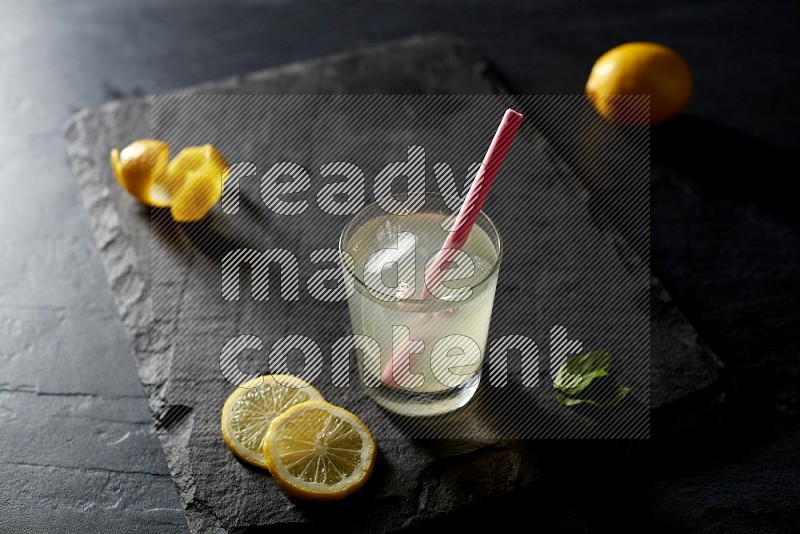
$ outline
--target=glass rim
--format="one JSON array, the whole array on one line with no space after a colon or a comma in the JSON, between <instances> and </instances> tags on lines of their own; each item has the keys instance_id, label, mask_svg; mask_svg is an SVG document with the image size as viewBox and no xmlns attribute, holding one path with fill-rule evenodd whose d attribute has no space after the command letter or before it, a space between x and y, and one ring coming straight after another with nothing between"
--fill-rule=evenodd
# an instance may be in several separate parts
<instances>
[{"instance_id":1,"label":"glass rim","mask_svg":"<svg viewBox=\"0 0 800 534\"><path fill-rule=\"evenodd\" d=\"M489 271L481 279L478 283L470 288L474 290L486 284L499 269L504 253L504 245L502 237L495 222L481 209L478 216L486 221L497 239L497 257ZM347 252L344 247L344 236L351 228L358 216L370 209L380 205L377 199L360 209L352 215L341 231L339 239L339 253ZM433 302L448 303L455 305L460 305L470 300L462 301L448 301L440 299L426 300L407 298L409 299L386 300L378 299L385 304L398 303L416 305L429 305ZM442 198L462 200L456 197L443 194L439 192L424 191L420 193L405 193L392 196L411 196L415 195L424 197L433 196ZM365 282L357 275L355 271L343 262L344 268L352 275L354 282L374 297ZM424 207L418 211L403 215L409 215L426 212ZM389 212L383 211L389 216Z\"/></svg>"}]
</instances>

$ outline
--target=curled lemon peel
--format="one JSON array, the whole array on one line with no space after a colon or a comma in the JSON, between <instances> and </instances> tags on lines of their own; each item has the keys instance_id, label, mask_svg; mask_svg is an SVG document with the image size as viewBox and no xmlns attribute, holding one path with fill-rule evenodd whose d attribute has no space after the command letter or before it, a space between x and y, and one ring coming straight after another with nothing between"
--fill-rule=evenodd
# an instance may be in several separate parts
<instances>
[{"instance_id":1,"label":"curled lemon peel","mask_svg":"<svg viewBox=\"0 0 800 534\"><path fill-rule=\"evenodd\" d=\"M146 204L157 207L166 207L170 205L169 198L161 194L158 185L165 179L169 158L169 147L166 143L153 139L141 139L130 144L121 150L113 149L110 155L110 162L117 182L134 197Z\"/></svg>"},{"instance_id":2,"label":"curled lemon peel","mask_svg":"<svg viewBox=\"0 0 800 534\"><path fill-rule=\"evenodd\" d=\"M169 208L174 219L180 222L192 222L203 218L221 198L223 183L229 174L227 161L212 144L184 148L170 161L168 144L154 139L142 139L132 143L120 151L114 147L110 154L110 163L117 181L125 190L140 201L150 206Z\"/></svg>"},{"instance_id":3,"label":"curled lemon peel","mask_svg":"<svg viewBox=\"0 0 800 534\"><path fill-rule=\"evenodd\" d=\"M174 219L180 222L190 222L198 220L205 216L208 212L221 199L223 183L229 174L227 162L220 152L212 145L205 145L197 147L189 147L182 150L169 164L166 171L166 186L172 197L171 212Z\"/></svg>"}]
</instances>

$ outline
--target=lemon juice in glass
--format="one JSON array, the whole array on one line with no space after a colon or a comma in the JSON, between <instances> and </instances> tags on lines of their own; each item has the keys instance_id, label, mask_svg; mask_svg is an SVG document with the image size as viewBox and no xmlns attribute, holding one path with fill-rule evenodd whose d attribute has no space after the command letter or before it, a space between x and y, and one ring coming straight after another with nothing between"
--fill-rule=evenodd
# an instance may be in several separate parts
<instances>
[{"instance_id":1,"label":"lemon juice in glass","mask_svg":"<svg viewBox=\"0 0 800 534\"><path fill-rule=\"evenodd\" d=\"M379 405L393 412L408 416L424 416L444 414L464 406L474 395L479 384L502 253L502 241L494 224L483 212L479 213L466 241L452 257L439 282L426 284L426 275L453 228L454 218L443 197L434 193L424 193L424 208L406 215L386 213L377 202L356 213L343 230L340 240L340 249L352 258L349 275L353 277L355 290L348 302L353 334L367 340L357 350L358 367L369 395Z\"/></svg>"}]
</instances>

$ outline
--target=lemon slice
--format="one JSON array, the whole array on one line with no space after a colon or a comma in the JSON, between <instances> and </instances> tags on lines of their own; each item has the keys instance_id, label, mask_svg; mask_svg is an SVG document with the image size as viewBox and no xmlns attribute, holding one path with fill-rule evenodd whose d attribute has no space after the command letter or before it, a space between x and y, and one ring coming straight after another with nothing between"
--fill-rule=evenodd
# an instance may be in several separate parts
<instances>
[{"instance_id":1,"label":"lemon slice","mask_svg":"<svg viewBox=\"0 0 800 534\"><path fill-rule=\"evenodd\" d=\"M288 375L265 375L254 378L243 384L230 395L223 406L221 420L221 432L227 447L241 460L260 467L267 467L263 453L263 442L270 424L274 418L293 406L311 400L322 400L322 395L312 386L299 378Z\"/></svg>"},{"instance_id":2,"label":"lemon slice","mask_svg":"<svg viewBox=\"0 0 800 534\"><path fill-rule=\"evenodd\" d=\"M268 468L279 486L294 496L314 500L335 500L343 498L361 488L369 478L373 470L377 448L368 429L356 415L321 400L302 403L291 408L273 420L264 442L264 454Z\"/></svg>"}]
</instances>

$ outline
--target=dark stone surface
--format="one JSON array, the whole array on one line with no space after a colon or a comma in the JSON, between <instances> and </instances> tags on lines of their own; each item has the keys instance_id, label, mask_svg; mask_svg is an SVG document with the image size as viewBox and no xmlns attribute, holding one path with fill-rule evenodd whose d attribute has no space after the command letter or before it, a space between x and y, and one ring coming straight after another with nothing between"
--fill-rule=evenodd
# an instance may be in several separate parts
<instances>
[{"instance_id":1,"label":"dark stone surface","mask_svg":"<svg viewBox=\"0 0 800 534\"><path fill-rule=\"evenodd\" d=\"M252 525L317 523L317 509L289 499L262 474L240 465L225 449L218 431L218 410L231 388L219 371L218 351L227 336L244 332L262 334L267 347L283 333L303 333L325 346L346 332L342 305L324 305L304 296L294 306L237 304L237 310L218 298L218 256L226 245L214 232L253 248L284 247L305 258L307 249L334 246L342 221L328 223L324 213L313 210L301 220L272 217L266 235L262 226L212 230L215 225L242 224L225 218L182 229L154 219L116 186L106 160L109 149L142 137L158 137L180 147L183 137L213 142L236 161L256 155L246 151L236 156L238 147L273 143L272 128L291 138L289 125L227 124L225 116L259 110L261 120L268 120L268 104L241 102L228 111L196 99L162 97L154 104L137 99L79 113L67 124L68 147L109 277L160 432L167 459L182 496L191 529L237 531ZM565 184L569 171L553 154L532 123L519 140L504 172L517 178L497 184L487 210L496 213L509 250L493 320L493 335L515 333L541 339L537 317L556 324L580 324L576 317L589 312L592 327L581 336L584 342L607 343L640 403L649 401L643 385L652 380L652 407L686 416L696 414L697 402L674 408L675 402L717 387L719 393L717 362L645 267L628 271L619 255L626 242L608 238L593 225L588 205ZM465 441L455 450L451 444L417 442L406 428L394 426L366 397L363 389L329 389L318 383L327 399L356 411L373 430L381 451L381 467L364 493L335 509L343 515L367 505L372 511L339 527L392 530L444 516L471 503L529 485L550 470L538 466L540 456L533 444L498 442L509 430L475 432L480 441ZM245 76L189 90L207 93L488 93L503 89L492 84L487 65L462 42L446 37L429 37ZM648 285L654 320L650 327L652 379L641 365L642 340L627 292L640 286L646 302ZM592 435L580 426L587 416L548 408L547 415L531 421L546 430L518 435L522 437L546 436L556 420L575 427L580 435ZM481 139L479 124L470 125L478 100L456 116L452 110L439 122L464 125L462 144ZM498 402L479 399L457 417L461 428L482 427L482 414ZM365 152L345 126L335 137L336 154ZM275 151L311 169L319 165L299 159L307 144L295 142ZM403 107L418 110L411 116L428 116L438 111L408 100ZM395 118L388 137L394 138L408 128ZM332 229L325 231L302 229L308 218ZM525 277L531 263L536 265L538 283L531 286ZM366 119L347 106L351 115L344 124L362 124ZM325 135L318 142L310 132L305 142L312 146L330 144ZM530 408L542 411L552 399L543 397ZM566 228L581 239L556 238ZM533 108L535 101L519 100L520 109ZM151 111L163 125L150 128ZM429 148L436 146L417 135L415 141ZM376 162L381 162L380 147L372 143ZM432 131L433 140L446 137L447 131ZM646 332L648 323L646 311L638 323ZM573 257L593 257L592 263L568 260ZM613 333L618 322L628 334ZM159 278L151 272L151 265L159 265ZM326 122L320 109L313 120ZM623 425L639 426L635 417ZM596 275L607 284L592 283ZM533 182L537 194L527 194ZM199 116L203 123L189 126Z\"/></svg>"},{"instance_id":2,"label":"dark stone surface","mask_svg":"<svg viewBox=\"0 0 800 534\"><path fill-rule=\"evenodd\" d=\"M0 74L0 179L6 187L0 216L5 232L0 244L0 305L3 315L3 389L36 389L40 394L12 391L4 393L33 408L19 411L15 434L0 429L0 464L9 450L24 450L26 461L42 467L4 465L0 483L0 530L14 532L184 532L186 524L154 434L97 448L104 428L102 405L114 405L121 410L119 420L146 421L150 418L72 173L63 154L62 122L75 110L125 96L163 91L423 31L443 30L467 37L519 93L579 94L594 59L610 47L627 40L648 39L669 44L685 55L695 74L695 91L686 114L707 124L704 133L726 132L739 143L708 161L727 164L702 176L675 167L668 156L682 153L692 129L668 136L653 131L653 148L668 152L653 165L652 254L654 271L737 381L739 394L724 410L680 433L660 436L635 460L616 456L598 444L558 444L563 453L606 460L564 463L565 477L452 517L441 527L476 526L483 518L516 516L522 512L542 533L641 529L677 532L791 532L797 523L800 409L797 324L798 223L773 208L791 205L786 172L771 172L745 173L740 157L757 152L793 162L800 146L796 100L800 63L796 62L798 6L795 2L680 1L674 2L453 2L260 2L80 0L34 0L3 5ZM31 446L35 427L46 416L49 435L59 437L57 458L47 448ZM77 394L101 399L85 407L78 422L66 413ZM127 500L131 487L145 486L141 499ZM135 470L160 470L159 477L139 477ZM60 315L68 318L68 328L53 329ZM0 411L8 416L12 401L4 399ZM129 460L114 466L105 457ZM619 482L608 492L608 479Z\"/></svg>"}]
</instances>

